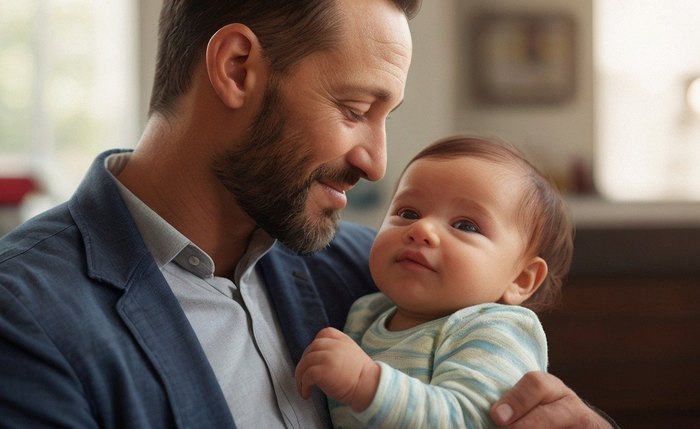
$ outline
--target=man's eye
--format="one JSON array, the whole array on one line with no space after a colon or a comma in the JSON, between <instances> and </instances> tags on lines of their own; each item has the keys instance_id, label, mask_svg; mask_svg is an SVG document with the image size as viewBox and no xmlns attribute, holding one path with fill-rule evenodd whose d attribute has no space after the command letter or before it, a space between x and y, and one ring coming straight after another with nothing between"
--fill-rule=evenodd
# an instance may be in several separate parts
<instances>
[{"instance_id":1,"label":"man's eye","mask_svg":"<svg viewBox=\"0 0 700 429\"><path fill-rule=\"evenodd\" d=\"M453 227L461 231L477 233L480 233L479 227L474 223L468 220L461 220L454 223Z\"/></svg>"},{"instance_id":2,"label":"man's eye","mask_svg":"<svg viewBox=\"0 0 700 429\"><path fill-rule=\"evenodd\" d=\"M344 110L345 110L346 114L349 118L350 119L354 121L363 121L366 117L366 113L350 107L345 106Z\"/></svg>"},{"instance_id":3,"label":"man's eye","mask_svg":"<svg viewBox=\"0 0 700 429\"><path fill-rule=\"evenodd\" d=\"M402 209L397 213L399 217L409 220L414 220L419 219L419 215L416 211L409 209Z\"/></svg>"},{"instance_id":4,"label":"man's eye","mask_svg":"<svg viewBox=\"0 0 700 429\"><path fill-rule=\"evenodd\" d=\"M354 111L349 109L349 113L353 120L359 120L357 121L364 119L364 114Z\"/></svg>"}]
</instances>

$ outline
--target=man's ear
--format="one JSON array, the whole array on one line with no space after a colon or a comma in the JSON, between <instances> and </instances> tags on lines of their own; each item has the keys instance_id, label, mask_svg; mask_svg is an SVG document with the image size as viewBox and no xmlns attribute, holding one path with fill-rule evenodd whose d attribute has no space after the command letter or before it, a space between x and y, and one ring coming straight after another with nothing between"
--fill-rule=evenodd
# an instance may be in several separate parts
<instances>
[{"instance_id":1,"label":"man's ear","mask_svg":"<svg viewBox=\"0 0 700 429\"><path fill-rule=\"evenodd\" d=\"M262 57L261 46L256 36L251 29L241 23L235 23L224 26L211 37L206 50L206 64L208 76L214 90L223 103L230 108L240 108L256 84L262 81L261 75L266 64Z\"/></svg>"},{"instance_id":2,"label":"man's ear","mask_svg":"<svg viewBox=\"0 0 700 429\"><path fill-rule=\"evenodd\" d=\"M540 257L534 257L527 262L522 270L511 283L506 290L501 298L500 302L513 305L518 305L528 299L531 295L535 293L545 279L548 272L548 267L546 262Z\"/></svg>"}]
</instances>

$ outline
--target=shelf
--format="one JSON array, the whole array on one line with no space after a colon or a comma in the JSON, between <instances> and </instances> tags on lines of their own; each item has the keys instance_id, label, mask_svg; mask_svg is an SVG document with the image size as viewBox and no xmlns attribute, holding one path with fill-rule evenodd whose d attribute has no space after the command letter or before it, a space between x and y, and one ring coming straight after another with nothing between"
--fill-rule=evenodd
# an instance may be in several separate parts
<instances>
[{"instance_id":1,"label":"shelf","mask_svg":"<svg viewBox=\"0 0 700 429\"><path fill-rule=\"evenodd\" d=\"M611 201L596 197L588 197L568 196L566 200L571 210L574 221L578 229L587 228L603 229L612 228L618 229L623 228L700 228L700 202L682 201Z\"/></svg>"}]
</instances>

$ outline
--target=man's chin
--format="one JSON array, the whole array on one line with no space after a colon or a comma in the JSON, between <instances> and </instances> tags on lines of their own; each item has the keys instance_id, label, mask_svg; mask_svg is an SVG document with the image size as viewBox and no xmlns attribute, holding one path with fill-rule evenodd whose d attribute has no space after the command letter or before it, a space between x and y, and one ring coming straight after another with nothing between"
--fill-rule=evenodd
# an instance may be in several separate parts
<instances>
[{"instance_id":1,"label":"man's chin","mask_svg":"<svg viewBox=\"0 0 700 429\"><path fill-rule=\"evenodd\" d=\"M334 237L340 225L340 213L336 210L325 210L323 214L318 218L313 220L307 218L302 226L290 228L286 237L279 237L280 241L287 247L299 254L305 255L313 253L323 249L328 246Z\"/></svg>"}]
</instances>

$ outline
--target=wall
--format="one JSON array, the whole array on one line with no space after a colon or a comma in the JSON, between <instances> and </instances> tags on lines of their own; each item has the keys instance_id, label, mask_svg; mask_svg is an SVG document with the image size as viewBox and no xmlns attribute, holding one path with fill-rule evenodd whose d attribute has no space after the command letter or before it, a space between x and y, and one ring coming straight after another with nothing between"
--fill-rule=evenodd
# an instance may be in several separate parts
<instances>
[{"instance_id":1,"label":"wall","mask_svg":"<svg viewBox=\"0 0 700 429\"><path fill-rule=\"evenodd\" d=\"M575 91L572 98L559 104L503 107L488 107L476 104L469 94L456 106L457 114L455 126L458 131L476 131L482 133L496 133L521 147L543 168L558 176L566 176L573 161L580 157L590 165L593 157L594 124L592 42L592 0L530 0L526 2L514 2L510 0L479 0L459 3L463 6L454 15L460 20L480 9L548 13L552 12L567 14L573 17L575 24ZM465 79L469 77L471 65L467 59L463 68Z\"/></svg>"},{"instance_id":2,"label":"wall","mask_svg":"<svg viewBox=\"0 0 700 429\"><path fill-rule=\"evenodd\" d=\"M141 129L145 124L155 68L155 59L157 48L157 26L160 9L162 5L162 0L149 0L147 1L138 1L138 14L139 18L138 27L140 43L139 49L138 64L140 80L139 93L141 94L140 107Z\"/></svg>"}]
</instances>

